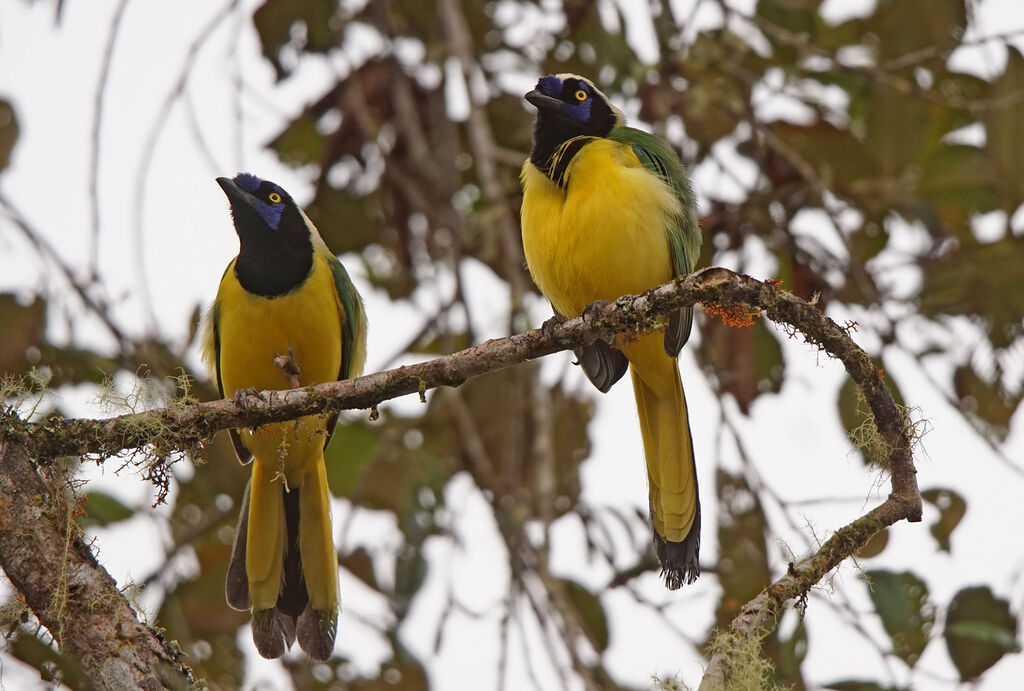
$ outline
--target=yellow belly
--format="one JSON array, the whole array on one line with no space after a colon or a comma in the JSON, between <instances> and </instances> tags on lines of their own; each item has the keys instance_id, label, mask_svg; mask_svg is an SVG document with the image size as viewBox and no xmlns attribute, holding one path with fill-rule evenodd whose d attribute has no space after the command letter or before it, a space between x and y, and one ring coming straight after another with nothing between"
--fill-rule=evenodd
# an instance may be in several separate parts
<instances>
[{"instance_id":1,"label":"yellow belly","mask_svg":"<svg viewBox=\"0 0 1024 691\"><path fill-rule=\"evenodd\" d=\"M288 376L273 362L277 355L286 355L290 349L301 372L299 381L304 386L338 379L342 354L341 328L337 295L330 269L325 259L317 254L311 274L303 285L287 295L271 298L256 296L244 291L234 275L233 267L226 272L219 289L218 300L221 306L218 323L220 343L219 364L224 393L228 396L241 389L275 390L291 388ZM312 462L318 460L324 445L326 430L326 415L304 417L292 422L264 426L252 432L243 429L241 437L256 459L274 473L282 471L291 484L296 484Z\"/></svg>"},{"instance_id":2,"label":"yellow belly","mask_svg":"<svg viewBox=\"0 0 1024 691\"><path fill-rule=\"evenodd\" d=\"M612 300L624 294L641 292L669 280L673 275L669 244L664 224L679 212L679 202L669 187L642 165L629 146L605 139L599 139L584 146L568 166L566 189L559 188L528 160L522 171L524 194L522 208L522 230L525 255L534 280L559 313L568 317L576 316L589 303L599 299Z\"/></svg>"}]
</instances>

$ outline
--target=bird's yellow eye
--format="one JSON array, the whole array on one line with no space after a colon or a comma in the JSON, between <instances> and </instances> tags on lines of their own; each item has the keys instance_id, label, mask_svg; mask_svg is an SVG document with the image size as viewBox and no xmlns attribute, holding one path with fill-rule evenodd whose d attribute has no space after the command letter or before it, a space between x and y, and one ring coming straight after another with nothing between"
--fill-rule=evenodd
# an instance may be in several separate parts
<instances>
[{"instance_id":1,"label":"bird's yellow eye","mask_svg":"<svg viewBox=\"0 0 1024 691\"><path fill-rule=\"evenodd\" d=\"M575 98L579 101L584 101L587 99L588 95L584 90L580 89L575 92Z\"/></svg>"},{"instance_id":2,"label":"bird's yellow eye","mask_svg":"<svg viewBox=\"0 0 1024 691\"><path fill-rule=\"evenodd\" d=\"M268 196L268 200L272 203L279 204L282 200L281 195L276 192L271 192Z\"/></svg>"}]
</instances>

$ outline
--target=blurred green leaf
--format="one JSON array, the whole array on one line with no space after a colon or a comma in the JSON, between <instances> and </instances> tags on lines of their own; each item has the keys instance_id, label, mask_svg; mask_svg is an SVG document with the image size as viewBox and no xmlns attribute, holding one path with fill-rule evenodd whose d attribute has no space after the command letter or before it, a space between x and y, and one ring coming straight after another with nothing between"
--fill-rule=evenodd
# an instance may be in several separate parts
<instances>
[{"instance_id":1,"label":"blurred green leaf","mask_svg":"<svg viewBox=\"0 0 1024 691\"><path fill-rule=\"evenodd\" d=\"M79 517L78 522L83 527L99 526L104 527L133 517L134 511L111 495L97 491L90 491L85 494L85 514Z\"/></svg>"},{"instance_id":2,"label":"blurred green leaf","mask_svg":"<svg viewBox=\"0 0 1024 691\"><path fill-rule=\"evenodd\" d=\"M568 393L561 386L554 386L548 392L551 403L553 423L552 437L554 460L553 468L544 469L554 475L551 490L554 496L554 514L560 516L578 505L581 490L580 466L591 454L591 444L587 427L595 414L595 406L590 398ZM534 496L541 497L543 493L539 492Z\"/></svg>"},{"instance_id":3,"label":"blurred green leaf","mask_svg":"<svg viewBox=\"0 0 1024 691\"><path fill-rule=\"evenodd\" d=\"M346 420L337 426L325 451L325 458L329 487L334 496L352 496L364 473L378 451L378 434L367 422L352 422Z\"/></svg>"},{"instance_id":4,"label":"blurred green leaf","mask_svg":"<svg viewBox=\"0 0 1024 691\"><path fill-rule=\"evenodd\" d=\"M965 227L970 216L975 213L984 213L996 209L995 180L996 174L982 150L973 146L957 144L944 144L931 149L922 160L917 188L918 193L932 205L938 218L949 227Z\"/></svg>"},{"instance_id":5,"label":"blurred green leaf","mask_svg":"<svg viewBox=\"0 0 1024 691\"><path fill-rule=\"evenodd\" d=\"M302 40L296 43L300 52L323 53L338 43L344 25L339 16L337 3L330 0L265 0L253 15L253 22L260 38L263 54L274 66L279 79L290 73L292 65L286 66L281 57L284 48L296 41L296 36L302 36Z\"/></svg>"},{"instance_id":6,"label":"blurred green leaf","mask_svg":"<svg viewBox=\"0 0 1024 691\"><path fill-rule=\"evenodd\" d=\"M808 125L800 125L782 121L768 123L767 127L793 152L797 160L807 165L817 179L824 185L853 199L868 208L883 204L891 196L891 189L882 179L875 157L866 146L849 132L825 121L820 120Z\"/></svg>"},{"instance_id":7,"label":"blurred green leaf","mask_svg":"<svg viewBox=\"0 0 1024 691\"><path fill-rule=\"evenodd\" d=\"M667 112L678 112L684 121L688 137L707 148L734 130L743 117L749 97L749 85L732 75L751 51L748 45L729 32L723 31L700 32L679 66L679 73L689 81L688 87L679 95L678 107L671 107Z\"/></svg>"},{"instance_id":8,"label":"blurred green leaf","mask_svg":"<svg viewBox=\"0 0 1024 691\"><path fill-rule=\"evenodd\" d=\"M323 160L326 143L324 135L319 131L315 116L307 112L292 120L287 126L274 140L271 145L277 152L282 162L295 167L311 164L320 164Z\"/></svg>"},{"instance_id":9,"label":"blurred green leaf","mask_svg":"<svg viewBox=\"0 0 1024 691\"><path fill-rule=\"evenodd\" d=\"M46 301L40 297L34 297L31 302L24 304L13 294L3 292L0 296L0 333L4 334L0 341L0 375L17 375L22 374L39 361L39 347L42 342L45 325ZM29 348L36 348L35 357L30 359Z\"/></svg>"},{"instance_id":10,"label":"blurred green leaf","mask_svg":"<svg viewBox=\"0 0 1024 691\"><path fill-rule=\"evenodd\" d=\"M978 621L963 621L946 626L946 635L954 637L959 637L979 642L988 643L1007 652L1020 652L1020 647L1015 638L1013 631L990 622Z\"/></svg>"},{"instance_id":11,"label":"blurred green leaf","mask_svg":"<svg viewBox=\"0 0 1024 691\"><path fill-rule=\"evenodd\" d=\"M362 581L375 590L380 590L374 573L372 559L370 555L363 547L359 547L340 559L341 566L343 567Z\"/></svg>"},{"instance_id":12,"label":"blurred green leaf","mask_svg":"<svg viewBox=\"0 0 1024 691\"><path fill-rule=\"evenodd\" d=\"M964 33L967 19L964 0L879 0L876 9L864 28L878 38L875 43L880 60L895 58L934 47L953 46Z\"/></svg>"},{"instance_id":13,"label":"blurred green leaf","mask_svg":"<svg viewBox=\"0 0 1024 691\"><path fill-rule=\"evenodd\" d=\"M961 589L954 597L949 606L944 634L947 650L963 681L969 681L975 679L995 664L1007 653L1021 651L1016 636L1018 622L1016 616L1011 613L1009 603L995 596L987 585Z\"/></svg>"},{"instance_id":14,"label":"blurred green leaf","mask_svg":"<svg viewBox=\"0 0 1024 691\"><path fill-rule=\"evenodd\" d=\"M325 241L336 255L361 251L368 245L379 240L383 231L383 217L381 211L381 200L378 192L373 192L364 196L356 196L344 190L339 190L325 186L320 186L314 199L306 208L306 212L317 227Z\"/></svg>"},{"instance_id":15,"label":"blurred green leaf","mask_svg":"<svg viewBox=\"0 0 1024 691\"><path fill-rule=\"evenodd\" d=\"M83 689L92 688L90 681L84 674L77 660L62 653L36 636L20 630L5 646L12 656L38 671L41 680L50 682L57 681L62 686L73 689Z\"/></svg>"},{"instance_id":16,"label":"blurred green leaf","mask_svg":"<svg viewBox=\"0 0 1024 691\"><path fill-rule=\"evenodd\" d=\"M935 488L921 492L922 498L926 501L936 506L940 512L939 519L930 526L930 531L938 543L941 550L951 552L950 538L953 531L958 526L966 511L966 502L960 494L952 490Z\"/></svg>"},{"instance_id":17,"label":"blurred green leaf","mask_svg":"<svg viewBox=\"0 0 1024 691\"><path fill-rule=\"evenodd\" d=\"M763 319L756 319L750 327L738 328L727 325L717 318L711 318L705 321L698 353L699 359L716 375L721 391L732 394L743 413L748 413L751 405L758 396L765 393L776 393L780 390L785 372L785 364L780 343L774 332L774 326L769 328Z\"/></svg>"},{"instance_id":18,"label":"blurred green leaf","mask_svg":"<svg viewBox=\"0 0 1024 691\"><path fill-rule=\"evenodd\" d=\"M908 687L883 686L879 682L864 680L844 680L827 684L823 687L835 691L908 691Z\"/></svg>"},{"instance_id":19,"label":"blurred green leaf","mask_svg":"<svg viewBox=\"0 0 1024 691\"><path fill-rule=\"evenodd\" d=\"M1024 237L1007 236L994 242L983 244L973 241L966 241L950 249L940 256L922 259L919 263L925 274L919 300L919 311L926 316L951 315L962 315L984 319L988 335L995 348L1007 348L1016 337L1024 333L1021 319L1024 314L1024 291L1020 290L1020 272L1024 262Z\"/></svg>"},{"instance_id":20,"label":"blurred green leaf","mask_svg":"<svg viewBox=\"0 0 1024 691\"><path fill-rule=\"evenodd\" d=\"M991 381L981 377L970 364L956 368L953 377L953 385L961 410L973 420L981 423L985 429L999 439L1005 439L1009 431L1011 420L1023 398L1021 394L1010 394L999 379Z\"/></svg>"},{"instance_id":21,"label":"blurred green leaf","mask_svg":"<svg viewBox=\"0 0 1024 691\"><path fill-rule=\"evenodd\" d=\"M804 620L801 616L791 636L787 638L780 640L778 662L776 669L776 673L780 680L790 683L794 680L800 679L799 688L803 688L802 677L800 670L802 664L807 655L809 642L807 628Z\"/></svg>"},{"instance_id":22,"label":"blurred green leaf","mask_svg":"<svg viewBox=\"0 0 1024 691\"><path fill-rule=\"evenodd\" d=\"M718 574L722 590L715 614L716 629L724 629L738 612L741 606L759 593L772 580L768 559L768 524L759 497L751 488L744 477L719 470L716 474L716 494L718 498L718 542L720 553L718 564Z\"/></svg>"},{"instance_id":23,"label":"blurred green leaf","mask_svg":"<svg viewBox=\"0 0 1024 691\"><path fill-rule=\"evenodd\" d=\"M848 236L847 242L853 258L857 264L862 265L877 255L887 246L890 236L885 224L872 221L868 221Z\"/></svg>"},{"instance_id":24,"label":"blurred green leaf","mask_svg":"<svg viewBox=\"0 0 1024 691\"><path fill-rule=\"evenodd\" d=\"M604 64L615 67L616 71L628 73L630 67L636 63L636 56L628 44L622 31L608 31L603 24L596 2L580 2L566 8L568 41L563 44L563 50L548 53L543 64L543 70L547 73L571 72L577 74L595 74ZM621 9L613 6L621 21Z\"/></svg>"},{"instance_id":25,"label":"blurred green leaf","mask_svg":"<svg viewBox=\"0 0 1024 691\"><path fill-rule=\"evenodd\" d=\"M755 355L754 362L754 374L756 378L758 395L765 393L778 393L781 389L785 373L785 362L783 358L781 346L775 327L769 328L765 320L756 318L749 330L753 338Z\"/></svg>"},{"instance_id":26,"label":"blurred green leaf","mask_svg":"<svg viewBox=\"0 0 1024 691\"><path fill-rule=\"evenodd\" d=\"M889 540L889 529L887 528L878 532L868 540L868 541L861 549L856 552L855 556L860 559L866 559L874 557L880 554L888 544Z\"/></svg>"},{"instance_id":27,"label":"blurred green leaf","mask_svg":"<svg viewBox=\"0 0 1024 691\"><path fill-rule=\"evenodd\" d=\"M892 87L874 82L869 91L870 96L855 101L851 107L851 117L861 117L865 123L865 144L876 162L881 176L890 182L890 186L899 186L902 175L907 166L917 160L928 136L937 139L936 133L929 132L929 106L918 96L896 90ZM913 122L916 126L911 128L894 126L903 122ZM904 192L909 195L912 190L908 187Z\"/></svg>"},{"instance_id":28,"label":"blurred green leaf","mask_svg":"<svg viewBox=\"0 0 1024 691\"><path fill-rule=\"evenodd\" d=\"M379 670L371 676L364 676L355 672L360 667L343 657L332 657L326 665L310 659L303 655L286 656L280 661L290 678L294 688L303 691L393 691L397 689L412 691L426 691L430 688L426 673L420 662L398 644L396 655L382 664Z\"/></svg>"},{"instance_id":29,"label":"blurred green leaf","mask_svg":"<svg viewBox=\"0 0 1024 691\"><path fill-rule=\"evenodd\" d=\"M583 586L571 580L561 580L565 587L568 598L578 614L583 631L590 643L599 654L604 652L607 648L609 643L609 634L607 616L599 598Z\"/></svg>"},{"instance_id":30,"label":"blurred green leaf","mask_svg":"<svg viewBox=\"0 0 1024 691\"><path fill-rule=\"evenodd\" d=\"M531 370L527 367L502 370L470 380L460 387L459 400L438 407L438 426L456 433L452 452L472 475L478 486L496 496L514 496L535 515L559 516L577 507L580 491L579 467L591 452L587 426L594 413L593 402L584 396L566 391L558 385L545 391L547 409L543 420L539 420L528 393L531 386L538 386ZM537 455L534 441L542 432L550 444L551 456L544 457ZM538 424L545 425L546 429L538 430ZM442 402L441 396L433 401Z\"/></svg>"},{"instance_id":31,"label":"blurred green leaf","mask_svg":"<svg viewBox=\"0 0 1024 691\"><path fill-rule=\"evenodd\" d=\"M12 106L8 101L0 98L0 171L2 171L8 166L13 149L19 134L19 125Z\"/></svg>"},{"instance_id":32,"label":"blurred green leaf","mask_svg":"<svg viewBox=\"0 0 1024 691\"><path fill-rule=\"evenodd\" d=\"M884 627L892 640L893 652L910 666L914 666L928 643L935 616L934 606L928 601L928 585L918 576L910 572L897 573L883 570L870 570L865 573L870 595Z\"/></svg>"},{"instance_id":33,"label":"blurred green leaf","mask_svg":"<svg viewBox=\"0 0 1024 691\"><path fill-rule=\"evenodd\" d=\"M172 515L168 523L175 548L186 547L193 554L198 565L197 573L189 578L167 577L171 574L155 574L156 581L168 589L156 617L168 639L180 641L196 674L205 679L213 691L237 688L243 673L243 659L239 644L239 629L249 622L249 613L234 611L225 602L225 579L243 490L249 477L250 468L239 464L226 433L217 435L206 449L207 463L194 464L194 474L190 481L179 480Z\"/></svg>"},{"instance_id":34,"label":"blurred green leaf","mask_svg":"<svg viewBox=\"0 0 1024 691\"><path fill-rule=\"evenodd\" d=\"M432 332L426 338L419 340L408 352L429 355L446 355L469 347L473 344L468 333L464 331L460 332L450 332L446 331L442 333Z\"/></svg>"},{"instance_id":35,"label":"blurred green leaf","mask_svg":"<svg viewBox=\"0 0 1024 691\"><path fill-rule=\"evenodd\" d=\"M1011 214L1024 200L1024 158L1019 154L1024 148L1024 120L1021 116L1020 105L1024 99L1024 57L1014 46L1007 46L1008 60L1004 73L991 84L987 95L994 103L983 111L982 118L986 131L985 150L997 171L996 180L999 186L1001 207Z\"/></svg>"},{"instance_id":36,"label":"blurred green leaf","mask_svg":"<svg viewBox=\"0 0 1024 691\"><path fill-rule=\"evenodd\" d=\"M823 0L758 0L756 7L756 12L759 17L773 26L785 29L790 32L797 33L808 33L813 31L819 19L817 12Z\"/></svg>"}]
</instances>

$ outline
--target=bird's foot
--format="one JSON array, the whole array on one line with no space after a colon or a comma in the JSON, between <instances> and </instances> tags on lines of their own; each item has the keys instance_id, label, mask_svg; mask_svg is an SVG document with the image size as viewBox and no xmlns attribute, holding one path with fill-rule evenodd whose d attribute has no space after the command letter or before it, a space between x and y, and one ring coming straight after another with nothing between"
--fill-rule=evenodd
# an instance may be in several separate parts
<instances>
[{"instance_id":1,"label":"bird's foot","mask_svg":"<svg viewBox=\"0 0 1024 691\"><path fill-rule=\"evenodd\" d=\"M590 342L594 340L603 340L608 343L614 342L614 334L609 338L600 333L603 319L605 319L605 312L613 303L606 300L597 300L583 307L581 316L586 324L590 333L586 338L586 342Z\"/></svg>"},{"instance_id":2,"label":"bird's foot","mask_svg":"<svg viewBox=\"0 0 1024 691\"><path fill-rule=\"evenodd\" d=\"M597 300L585 306L581 314L585 321L592 323L599 319L604 317L606 309L614 303L607 300Z\"/></svg>"},{"instance_id":3,"label":"bird's foot","mask_svg":"<svg viewBox=\"0 0 1024 691\"><path fill-rule=\"evenodd\" d=\"M245 413L249 413L252 407L254 401L264 402L260 394L259 390L253 387L247 387L238 390L234 393L230 400L237 406L242 409Z\"/></svg>"},{"instance_id":4,"label":"bird's foot","mask_svg":"<svg viewBox=\"0 0 1024 691\"><path fill-rule=\"evenodd\" d=\"M545 338L551 338L554 334L555 329L567 320L563 315L556 313L541 325L541 331Z\"/></svg>"}]
</instances>

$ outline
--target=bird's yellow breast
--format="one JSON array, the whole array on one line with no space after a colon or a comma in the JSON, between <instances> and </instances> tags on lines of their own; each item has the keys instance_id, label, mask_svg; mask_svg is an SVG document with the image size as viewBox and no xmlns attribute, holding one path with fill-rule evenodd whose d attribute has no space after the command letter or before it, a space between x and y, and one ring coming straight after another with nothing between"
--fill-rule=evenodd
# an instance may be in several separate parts
<instances>
[{"instance_id":1,"label":"bird's yellow breast","mask_svg":"<svg viewBox=\"0 0 1024 691\"><path fill-rule=\"evenodd\" d=\"M275 356L292 353L300 371L300 383L304 386L338 379L342 357L342 341L339 302L331 271L325 258L316 253L310 276L298 288L284 295L270 298L255 295L244 290L235 276L233 264L226 271L218 291L217 329L219 337L218 363L224 394L229 396L239 389L278 390L291 388L288 376L275 363ZM325 416L310 416L291 423L264 426L254 433L242 431L243 439L258 461L272 466L282 462L289 477L318 458L324 446Z\"/></svg>"},{"instance_id":2,"label":"bird's yellow breast","mask_svg":"<svg viewBox=\"0 0 1024 691\"><path fill-rule=\"evenodd\" d=\"M584 306L596 300L612 300L624 294L640 292L671 279L673 272L666 226L680 211L679 202L669 186L643 166L629 146L606 139L597 139L582 147L569 164L564 189L558 186L528 160L521 171L524 194L522 209L522 229L524 250L531 274L541 290L560 314L570 317L578 315Z\"/></svg>"}]
</instances>

